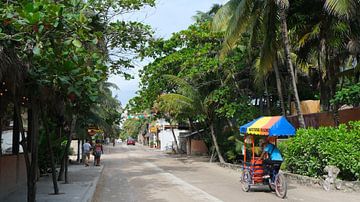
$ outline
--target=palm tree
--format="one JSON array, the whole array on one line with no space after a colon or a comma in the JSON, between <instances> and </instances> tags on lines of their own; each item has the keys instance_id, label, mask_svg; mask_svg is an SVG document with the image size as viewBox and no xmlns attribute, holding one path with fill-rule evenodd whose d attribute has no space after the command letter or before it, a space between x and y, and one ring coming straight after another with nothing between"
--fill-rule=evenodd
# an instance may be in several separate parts
<instances>
[{"instance_id":1,"label":"palm tree","mask_svg":"<svg viewBox=\"0 0 360 202\"><path fill-rule=\"evenodd\" d=\"M154 104L153 109L161 113L165 116L165 118L170 124L173 137L176 148L176 152L179 152L179 147L174 130L173 124L174 125L176 120L177 121L178 121L185 117L191 117L190 113L194 111L192 101L191 99L185 96L178 94L174 93L171 93L167 94L163 94L159 96L157 100Z\"/></svg>"},{"instance_id":2,"label":"palm tree","mask_svg":"<svg viewBox=\"0 0 360 202\"><path fill-rule=\"evenodd\" d=\"M160 97L163 102L167 103L168 106L166 108L170 109L179 108L175 114L180 117L185 118L190 118L198 116L204 116L208 125L210 126L212 140L220 162L224 163L225 161L220 150L219 144L218 144L216 136L216 132L214 127L214 123L213 108L208 105L208 97L203 98L197 89L186 81L176 76L170 75L164 75L165 78L170 82L174 84L178 87L176 93L168 94L161 95Z\"/></svg>"},{"instance_id":3,"label":"palm tree","mask_svg":"<svg viewBox=\"0 0 360 202\"><path fill-rule=\"evenodd\" d=\"M253 39L255 35L259 26L265 26L269 28L274 26L277 16L275 12L274 5L277 5L280 16L281 31L283 44L284 44L285 56L286 63L289 69L290 75L292 79L292 85L295 97L295 102L300 126L305 128L305 124L300 107L300 102L297 90L295 75L290 56L290 45L288 41L286 19L286 10L288 6L288 1L286 0L257 1L249 0L230 0L218 11L213 20L213 28L217 31L225 31L225 36L222 49L220 53L220 57L222 60L229 51L236 47L237 42L242 39L242 35L248 31ZM265 29L265 38L261 55L262 64L264 64L264 68L269 67L277 68L277 65L273 65L277 54L273 55L278 51L273 51L276 44L271 42L275 37L271 38L270 36L274 36L276 29ZM279 72L275 68L276 76L280 76L276 73ZM281 93L281 88L277 90ZM280 88L282 85L276 85ZM276 81L280 81L278 77ZM267 21L262 20L267 18Z\"/></svg>"},{"instance_id":4,"label":"palm tree","mask_svg":"<svg viewBox=\"0 0 360 202\"><path fill-rule=\"evenodd\" d=\"M286 64L289 69L291 78L291 81L294 93L295 99L295 107L297 112L299 124L300 127L306 127L305 123L304 118L301 111L300 101L297 88L295 74L293 66L290 55L290 45L288 37L288 32L286 18L286 9L287 9L289 5L287 1L288 0L277 0L277 4L279 8L280 19L281 23L281 35L282 33L284 47Z\"/></svg>"}]
</instances>

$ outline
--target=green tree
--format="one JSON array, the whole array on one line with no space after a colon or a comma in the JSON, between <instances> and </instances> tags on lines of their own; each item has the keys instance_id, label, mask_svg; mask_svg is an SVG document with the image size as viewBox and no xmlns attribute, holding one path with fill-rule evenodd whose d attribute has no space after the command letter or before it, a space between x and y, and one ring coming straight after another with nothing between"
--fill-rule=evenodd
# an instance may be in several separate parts
<instances>
[{"instance_id":1,"label":"green tree","mask_svg":"<svg viewBox=\"0 0 360 202\"><path fill-rule=\"evenodd\" d=\"M122 68L132 67L130 62L132 58L125 57L127 52L140 53L151 36L150 27L134 22L114 21L109 14L116 15L122 13L140 9L144 5L154 6L154 1L150 0L116 1L56 1L50 0L29 2L30 1L7 1L0 5L0 46L8 52L17 53L12 55L13 59L22 62L27 78L27 85L15 87L14 97L15 103L20 103L19 99L24 95L31 95L30 104L33 115L33 121L38 121L40 103L45 103L42 116L44 121L53 118L63 120L61 124L67 136L67 142L64 154L65 170L65 181L67 181L67 159L72 134L75 130L77 119L87 113L91 107L98 102L99 95L101 96L99 87L107 78L110 72L122 73ZM24 149L28 175L28 201L34 201L36 192L37 143L38 129L35 123L32 133L31 162L29 158L30 151L26 146L26 142L22 143ZM58 101L55 106L62 110L56 110L57 114L53 115L47 112L50 108L47 96ZM115 113L107 116L105 122L110 123L117 119ZM109 49L119 50L116 57L110 57ZM22 140L26 140L22 129ZM119 40L127 37L128 40ZM20 112L17 110L18 118Z\"/></svg>"},{"instance_id":2,"label":"green tree","mask_svg":"<svg viewBox=\"0 0 360 202\"><path fill-rule=\"evenodd\" d=\"M241 40L243 34L248 31L254 34L253 28L255 30L260 22L258 16L265 16L269 20L264 22L267 23L268 29L275 24L276 15L274 15L274 6L275 1L253 1L245 0L239 1L235 0L231 0L223 6L214 17L213 25L216 31L226 30L225 39L224 37L223 47L220 53L220 58L223 58L230 50L235 48L239 40ZM276 1L276 5L278 6L278 12L280 16L281 33L283 40L285 56L285 60L291 76L293 92L294 92L296 108L300 125L300 126L305 127L305 123L300 108L300 100L298 94L293 64L290 57L290 46L287 34L288 33L286 21L286 10L288 7L288 0L281 1ZM263 48L267 48L267 51L264 51L262 55L264 59L266 54L270 54L271 43L271 39L267 38L264 42ZM268 63L268 66L272 66L275 57L270 55L263 63ZM280 98L281 101L281 91L279 83L279 79L278 70L276 69L276 73ZM268 36L274 36L274 29L269 29L266 30L271 32L266 34ZM277 69L277 64L273 66Z\"/></svg>"}]
</instances>

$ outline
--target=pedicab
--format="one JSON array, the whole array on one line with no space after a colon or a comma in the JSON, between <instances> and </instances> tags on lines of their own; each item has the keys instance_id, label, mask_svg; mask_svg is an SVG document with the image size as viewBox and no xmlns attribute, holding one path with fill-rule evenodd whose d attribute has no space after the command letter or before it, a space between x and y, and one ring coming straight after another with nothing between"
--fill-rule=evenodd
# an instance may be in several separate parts
<instances>
[{"instance_id":1,"label":"pedicab","mask_svg":"<svg viewBox=\"0 0 360 202\"><path fill-rule=\"evenodd\" d=\"M256 155L256 147L255 142L259 142L264 141L266 137L268 141L276 146L278 137L287 137L295 135L295 128L287 121L285 117L281 116L265 116L254 120L240 127L240 133L244 135L244 145L243 152L244 156L243 161L243 166L241 178L242 189L246 192L250 191L251 187L262 185L268 185L271 191L275 191L277 196L281 198L285 198L287 193L287 184L285 176L280 172L278 170L281 164L279 165L274 164L270 166L268 170L270 171L269 176L264 176L264 166L263 161L260 157ZM251 151L246 151L250 148L246 148L247 144L251 144ZM273 169L277 166L277 169Z\"/></svg>"}]
</instances>

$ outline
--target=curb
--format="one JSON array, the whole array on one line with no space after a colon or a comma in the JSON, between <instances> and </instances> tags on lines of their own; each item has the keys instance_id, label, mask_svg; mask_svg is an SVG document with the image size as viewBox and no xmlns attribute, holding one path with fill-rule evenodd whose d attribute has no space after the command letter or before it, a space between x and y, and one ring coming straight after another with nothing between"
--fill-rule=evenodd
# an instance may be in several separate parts
<instances>
[{"instance_id":1,"label":"curb","mask_svg":"<svg viewBox=\"0 0 360 202\"><path fill-rule=\"evenodd\" d=\"M98 181L102 175L102 174L104 167L103 165L102 165L99 171L99 175L96 177L94 179L89 185L86 192L83 195L83 196L80 201L87 202L91 202L95 193L97 187Z\"/></svg>"},{"instance_id":2,"label":"curb","mask_svg":"<svg viewBox=\"0 0 360 202\"><path fill-rule=\"evenodd\" d=\"M318 188L323 189L322 185L324 180L318 178L305 176L297 174L295 174L287 172L283 172L287 179L292 182L302 185L309 186L316 188ZM350 192L360 192L360 181L341 181L341 186L339 190L337 191ZM334 187L332 190L336 190Z\"/></svg>"},{"instance_id":3,"label":"curb","mask_svg":"<svg viewBox=\"0 0 360 202\"><path fill-rule=\"evenodd\" d=\"M295 174L289 172L283 171L283 173L288 180L293 183L305 186L309 186L313 188L323 189L322 185L323 181L322 179ZM360 192L360 181L340 181L342 182L341 187L338 191L335 188L331 189L335 191L350 192ZM242 165L226 163L222 163L218 162L216 163L221 167L228 168L240 172L243 167Z\"/></svg>"}]
</instances>

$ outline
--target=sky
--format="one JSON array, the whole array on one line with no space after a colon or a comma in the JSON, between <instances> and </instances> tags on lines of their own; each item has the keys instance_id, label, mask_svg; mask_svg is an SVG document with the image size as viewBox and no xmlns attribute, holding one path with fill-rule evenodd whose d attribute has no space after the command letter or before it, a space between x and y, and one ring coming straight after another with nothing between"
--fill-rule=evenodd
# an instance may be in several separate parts
<instances>
[{"instance_id":1,"label":"sky","mask_svg":"<svg viewBox=\"0 0 360 202\"><path fill-rule=\"evenodd\" d=\"M194 22L192 16L196 15L196 11L201 11L205 12L209 10L213 4L224 4L229 0L157 0L156 6L153 8L145 8L138 12L133 13L120 17L123 19L127 19L136 20L151 26L155 32L155 37L170 38L172 33L185 29ZM131 98L135 96L136 92L139 88L139 78L137 72L145 65L150 61L143 61L138 63L136 68L130 71L134 76L136 78L131 80L126 80L120 76L113 75L109 79L109 81L116 84L119 88L119 90L113 89L113 93L120 101L123 107L125 106Z\"/></svg>"}]
</instances>

